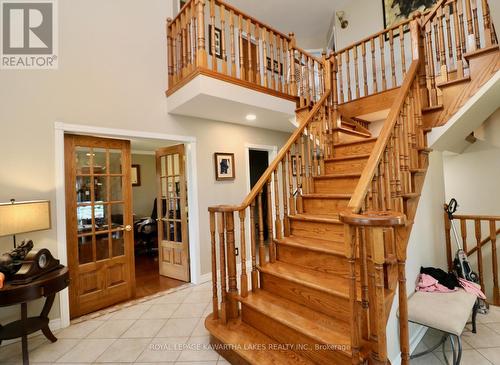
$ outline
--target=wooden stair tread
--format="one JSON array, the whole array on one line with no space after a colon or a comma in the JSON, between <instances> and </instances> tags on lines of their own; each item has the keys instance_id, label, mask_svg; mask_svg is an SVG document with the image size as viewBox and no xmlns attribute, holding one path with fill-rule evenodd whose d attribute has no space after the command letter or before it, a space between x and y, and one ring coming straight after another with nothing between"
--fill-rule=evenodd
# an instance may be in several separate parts
<instances>
[{"instance_id":1,"label":"wooden stair tread","mask_svg":"<svg viewBox=\"0 0 500 365\"><path fill-rule=\"evenodd\" d=\"M251 326L244 323L240 320L229 321L227 325L223 325L217 320L213 320L211 314L205 321L205 326L212 335L221 342L227 345L233 345L234 352L248 362L253 364L272 365L288 364L295 365L314 365L313 361L299 355L294 351L285 349L284 347L278 348L266 348L258 351L255 346L261 344L275 344L277 342Z\"/></svg>"},{"instance_id":2,"label":"wooden stair tread","mask_svg":"<svg viewBox=\"0 0 500 365\"><path fill-rule=\"evenodd\" d=\"M499 49L499 45L497 44L495 44L488 47L482 48L474 51L468 52L463 55L466 60L470 59L471 58L479 56L485 53L498 51Z\"/></svg>"},{"instance_id":3,"label":"wooden stair tread","mask_svg":"<svg viewBox=\"0 0 500 365\"><path fill-rule=\"evenodd\" d=\"M440 105L431 106L422 108L422 112L424 113L428 113L444 109L444 107L441 103Z\"/></svg>"},{"instance_id":4,"label":"wooden stair tread","mask_svg":"<svg viewBox=\"0 0 500 365\"><path fill-rule=\"evenodd\" d=\"M370 138L371 136L371 134L366 133L359 131L341 127L337 127L330 130L333 132L340 132L344 133L358 136L366 138Z\"/></svg>"},{"instance_id":5,"label":"wooden stair tread","mask_svg":"<svg viewBox=\"0 0 500 365\"><path fill-rule=\"evenodd\" d=\"M314 176L313 179L319 179L317 180L326 179L345 178L353 178L357 177L357 178L361 177L361 173L332 173L334 174L330 174L318 176Z\"/></svg>"},{"instance_id":6,"label":"wooden stair tread","mask_svg":"<svg viewBox=\"0 0 500 365\"><path fill-rule=\"evenodd\" d=\"M309 194L304 194L303 193L302 198L310 198L331 199L350 199L352 196L352 194L346 193L334 193L330 194L326 193L307 193Z\"/></svg>"},{"instance_id":7,"label":"wooden stair tread","mask_svg":"<svg viewBox=\"0 0 500 365\"><path fill-rule=\"evenodd\" d=\"M368 159L370 156L370 154L360 154L356 155L352 155L348 156L336 157L325 159L325 162L330 162L345 161L357 159Z\"/></svg>"},{"instance_id":8,"label":"wooden stair tread","mask_svg":"<svg viewBox=\"0 0 500 365\"><path fill-rule=\"evenodd\" d=\"M315 341L322 344L341 345L350 345L350 330L347 322L343 322L281 297L264 290L258 290L250 293L246 298L240 298L240 301L263 314L311 338ZM343 350L343 352L350 356L352 352ZM345 349L348 346L341 346Z\"/></svg>"},{"instance_id":9,"label":"wooden stair tread","mask_svg":"<svg viewBox=\"0 0 500 365\"><path fill-rule=\"evenodd\" d=\"M344 241L338 242L312 238L296 236L288 236L281 239L276 239L275 241L280 244L291 246L324 253L330 254L341 255L345 255L345 245Z\"/></svg>"},{"instance_id":10,"label":"wooden stair tread","mask_svg":"<svg viewBox=\"0 0 500 365\"><path fill-rule=\"evenodd\" d=\"M427 170L427 168L412 168L408 170L412 173L425 173Z\"/></svg>"},{"instance_id":11,"label":"wooden stair tread","mask_svg":"<svg viewBox=\"0 0 500 365\"><path fill-rule=\"evenodd\" d=\"M369 137L371 138L367 138L353 141L342 142L338 143L334 143L334 147L342 146L346 146L364 143L368 143L371 142L376 141L378 137Z\"/></svg>"},{"instance_id":12,"label":"wooden stair tread","mask_svg":"<svg viewBox=\"0 0 500 365\"><path fill-rule=\"evenodd\" d=\"M444 82L437 83L436 86L441 88L444 87L450 86L461 83L466 82L470 82L471 80L470 76L467 76L460 78L446 81Z\"/></svg>"},{"instance_id":13,"label":"wooden stair tread","mask_svg":"<svg viewBox=\"0 0 500 365\"><path fill-rule=\"evenodd\" d=\"M325 223L342 224L338 218L337 215L327 214L323 215L319 214L315 214L303 213L305 214L297 213L299 214L291 215L289 217L290 219L294 219L306 221L317 222Z\"/></svg>"},{"instance_id":14,"label":"wooden stair tread","mask_svg":"<svg viewBox=\"0 0 500 365\"><path fill-rule=\"evenodd\" d=\"M276 261L276 262L263 265L258 267L261 272L276 276L291 282L306 286L310 288L328 293L339 297L348 298L349 294L349 284L348 279L335 275L309 269L299 266Z\"/></svg>"}]
</instances>

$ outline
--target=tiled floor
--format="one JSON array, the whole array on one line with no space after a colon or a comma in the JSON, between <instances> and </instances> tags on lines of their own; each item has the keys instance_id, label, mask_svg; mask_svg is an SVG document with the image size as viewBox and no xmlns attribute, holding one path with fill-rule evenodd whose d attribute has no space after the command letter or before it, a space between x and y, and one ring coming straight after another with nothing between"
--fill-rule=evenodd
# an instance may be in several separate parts
<instances>
[{"instance_id":1,"label":"tiled floor","mask_svg":"<svg viewBox=\"0 0 500 365\"><path fill-rule=\"evenodd\" d=\"M127 364L214 365L229 364L225 360L207 346L209 338L203 322L205 317L211 312L211 283L206 284L177 289L172 292L114 310L110 310L89 316L65 329L56 332L59 341L52 344L41 335L30 338L29 344L31 364ZM478 334L472 334L468 329L462 336L464 349L462 365L483 365L500 364L500 307L491 307L489 315L478 315ZM20 342L0 347L0 364L21 364ZM412 365L441 365L446 364L440 348L433 353L411 361ZM438 341L441 335L437 331L429 330L418 347L418 351L428 348ZM451 359L450 347L447 343L447 357Z\"/></svg>"}]
</instances>

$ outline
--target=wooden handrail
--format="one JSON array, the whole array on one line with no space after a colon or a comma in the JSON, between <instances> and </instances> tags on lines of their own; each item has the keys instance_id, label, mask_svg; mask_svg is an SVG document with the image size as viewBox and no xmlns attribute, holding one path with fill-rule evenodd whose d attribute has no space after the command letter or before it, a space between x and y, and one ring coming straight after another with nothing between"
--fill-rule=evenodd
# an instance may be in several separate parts
<instances>
[{"instance_id":1,"label":"wooden handrail","mask_svg":"<svg viewBox=\"0 0 500 365\"><path fill-rule=\"evenodd\" d=\"M491 237L488 237L481 241L480 245L481 247L485 245L491 241ZM476 247L473 248L467 251L467 254L468 256L474 254L478 249L477 245ZM500 229L497 229L496 233L497 237L500 233Z\"/></svg>"},{"instance_id":2,"label":"wooden handrail","mask_svg":"<svg viewBox=\"0 0 500 365\"><path fill-rule=\"evenodd\" d=\"M230 212L241 211L249 207L256 198L270 178L272 173L276 170L280 162L285 158L287 153L303 133L305 129L313 119L315 115L328 99L330 95L331 90L326 90L321 99L317 102L309 113L306 119L294 132L285 145L281 148L276 157L261 176L250 192L244 200L241 205L223 205L208 207L209 212Z\"/></svg>"},{"instance_id":3,"label":"wooden handrail","mask_svg":"<svg viewBox=\"0 0 500 365\"><path fill-rule=\"evenodd\" d=\"M355 213L359 212L374 176L377 167L387 146L391 134L396 123L398 117L413 83L418 74L420 61L415 59L412 63L397 97L394 101L373 150L363 171L360 179L352 197L348 205L348 209Z\"/></svg>"},{"instance_id":4,"label":"wooden handrail","mask_svg":"<svg viewBox=\"0 0 500 365\"><path fill-rule=\"evenodd\" d=\"M475 220L491 220L500 221L500 216L486 215L455 215L454 213L453 218L456 219Z\"/></svg>"},{"instance_id":5,"label":"wooden handrail","mask_svg":"<svg viewBox=\"0 0 500 365\"><path fill-rule=\"evenodd\" d=\"M431 10L424 16L421 26L423 28L425 28L425 26L437 13L439 8L440 8L449 0L439 0Z\"/></svg>"}]
</instances>

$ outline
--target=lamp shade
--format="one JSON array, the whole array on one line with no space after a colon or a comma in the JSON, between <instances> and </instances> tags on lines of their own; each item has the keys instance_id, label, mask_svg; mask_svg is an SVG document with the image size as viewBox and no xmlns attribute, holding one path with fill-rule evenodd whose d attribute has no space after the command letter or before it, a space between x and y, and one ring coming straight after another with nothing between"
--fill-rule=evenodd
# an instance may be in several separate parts
<instances>
[{"instance_id":1,"label":"lamp shade","mask_svg":"<svg viewBox=\"0 0 500 365\"><path fill-rule=\"evenodd\" d=\"M0 237L4 236L49 229L51 228L50 211L50 202L47 200L42 200L38 201L31 201L8 203L4 203L0 204Z\"/></svg>"}]
</instances>

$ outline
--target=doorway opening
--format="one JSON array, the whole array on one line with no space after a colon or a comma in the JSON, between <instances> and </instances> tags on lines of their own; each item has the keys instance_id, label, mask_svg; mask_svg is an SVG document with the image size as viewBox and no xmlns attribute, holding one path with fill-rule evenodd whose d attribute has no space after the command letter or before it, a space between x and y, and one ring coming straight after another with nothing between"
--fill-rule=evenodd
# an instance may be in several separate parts
<instances>
[{"instance_id":1,"label":"doorway opening","mask_svg":"<svg viewBox=\"0 0 500 365\"><path fill-rule=\"evenodd\" d=\"M108 136L65 134L65 193L67 260L73 285L69 289L69 311L72 318L96 311L124 301L144 297L179 286L191 281L190 272L187 197L188 193L186 168L185 145L175 141L170 141L138 138L134 139L113 139Z\"/></svg>"},{"instance_id":2,"label":"doorway opening","mask_svg":"<svg viewBox=\"0 0 500 365\"><path fill-rule=\"evenodd\" d=\"M248 152L249 164L249 171L250 189L252 189L266 170L269 165L269 151L265 150L255 149L249 148ZM262 200L262 204L264 236L264 239L267 243L268 237L268 206L267 183L263 189ZM258 222L258 218L254 221Z\"/></svg>"}]
</instances>

